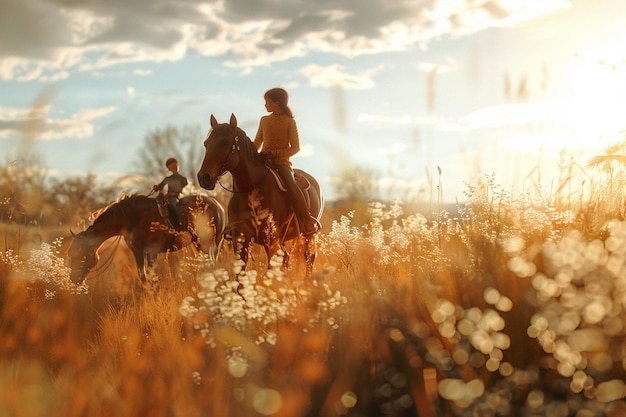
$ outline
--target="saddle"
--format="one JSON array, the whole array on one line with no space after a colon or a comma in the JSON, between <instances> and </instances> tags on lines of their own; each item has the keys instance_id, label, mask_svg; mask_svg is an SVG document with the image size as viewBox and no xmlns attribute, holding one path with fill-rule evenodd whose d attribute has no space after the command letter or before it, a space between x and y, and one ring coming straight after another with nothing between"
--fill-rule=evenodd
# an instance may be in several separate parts
<instances>
[{"instance_id":1,"label":"saddle","mask_svg":"<svg viewBox=\"0 0 626 417\"><path fill-rule=\"evenodd\" d=\"M311 186L310 182L303 176L294 171L294 176L297 186L303 191L307 191ZM281 191L286 192L287 190L285 185L277 170L275 168L268 166L268 167L276 182L278 186Z\"/></svg>"},{"instance_id":2,"label":"saddle","mask_svg":"<svg viewBox=\"0 0 626 417\"><path fill-rule=\"evenodd\" d=\"M163 194L159 194L155 200L156 200L159 213L162 218L165 225L172 229L176 229L174 226L166 198ZM180 210L187 206L179 201L177 201L177 206L178 212L180 216L182 226L185 230L188 226L188 219L186 215L186 210Z\"/></svg>"},{"instance_id":3,"label":"saddle","mask_svg":"<svg viewBox=\"0 0 626 417\"><path fill-rule=\"evenodd\" d=\"M302 192L304 196L307 207L310 207L310 199L309 195L306 191L310 189L311 185L307 178L301 175L294 171L295 182ZM284 192L288 192L285 185L277 170L273 167L266 165L267 166L275 181L280 190Z\"/></svg>"}]
</instances>

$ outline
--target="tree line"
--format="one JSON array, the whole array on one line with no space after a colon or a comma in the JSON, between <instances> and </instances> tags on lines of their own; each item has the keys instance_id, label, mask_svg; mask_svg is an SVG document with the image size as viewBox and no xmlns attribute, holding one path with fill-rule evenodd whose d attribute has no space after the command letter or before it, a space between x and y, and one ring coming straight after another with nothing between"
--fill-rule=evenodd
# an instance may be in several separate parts
<instances>
[{"instance_id":1,"label":"tree line","mask_svg":"<svg viewBox=\"0 0 626 417\"><path fill-rule=\"evenodd\" d=\"M160 182L163 177L170 174L164 165L166 159L173 156L181 160L181 173L187 177L192 187L196 184L196 173L203 156L203 148L197 144L202 142L201 129L188 127L180 128L169 125L149 132L145 135L143 144L131 165L128 174L112 181L100 178L94 173L61 177L50 175L43 157L33 151L9 157L4 161L0 161L0 222L24 225L53 226L85 226L90 214L115 200L121 192L148 192L153 184ZM225 200L225 192L217 190L213 193L219 199Z\"/></svg>"},{"instance_id":2,"label":"tree line","mask_svg":"<svg viewBox=\"0 0 626 417\"><path fill-rule=\"evenodd\" d=\"M204 149L200 145L205 136L199 127L177 127L169 125L147 132L142 144L126 175L113 180L106 180L93 173L62 177L50 175L43 157L32 151L9 157L0 162L0 223L7 223L25 225L85 227L90 214L115 200L121 192L149 192L153 184L160 182L163 177L170 174L164 165L166 159L173 156L181 162L181 173L187 177L192 188L199 191L196 174L204 156ZM379 173L344 160L344 166L338 167L337 180L332 183L335 204L348 203L355 204L384 199L384 192L377 184ZM226 205L231 193L219 187L212 191L201 190ZM230 175L225 175L223 181L226 188L231 188Z\"/></svg>"}]
</instances>

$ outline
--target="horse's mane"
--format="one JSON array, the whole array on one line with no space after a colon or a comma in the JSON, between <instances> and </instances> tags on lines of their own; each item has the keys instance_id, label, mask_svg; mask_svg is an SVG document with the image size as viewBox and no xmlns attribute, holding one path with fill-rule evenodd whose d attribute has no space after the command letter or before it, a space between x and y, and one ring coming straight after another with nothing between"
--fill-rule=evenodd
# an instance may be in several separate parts
<instances>
[{"instance_id":1,"label":"horse's mane","mask_svg":"<svg viewBox=\"0 0 626 417\"><path fill-rule=\"evenodd\" d=\"M122 209L126 207L130 204L134 204L138 199L143 199L148 198L145 194L141 193L129 193L128 194L126 190L122 190L115 201L110 203L104 207L92 213L89 218L89 222L93 225L103 214L110 211L114 207Z\"/></svg>"},{"instance_id":2,"label":"horse's mane","mask_svg":"<svg viewBox=\"0 0 626 417\"><path fill-rule=\"evenodd\" d=\"M257 151L256 147L253 142L248 136L244 130L239 127L236 128L238 137L240 138L240 149L244 150L251 161L264 165L265 162L261 154Z\"/></svg>"}]
</instances>

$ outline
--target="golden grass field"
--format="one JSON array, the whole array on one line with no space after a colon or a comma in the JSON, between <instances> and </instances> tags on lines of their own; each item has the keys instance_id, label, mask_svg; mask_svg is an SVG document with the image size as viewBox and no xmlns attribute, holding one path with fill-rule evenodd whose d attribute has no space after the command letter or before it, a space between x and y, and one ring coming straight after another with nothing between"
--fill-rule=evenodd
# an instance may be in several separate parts
<instances>
[{"instance_id":1,"label":"golden grass field","mask_svg":"<svg viewBox=\"0 0 626 417\"><path fill-rule=\"evenodd\" d=\"M318 257L313 278L303 279L300 265L282 272L274 259L269 268L262 252L255 252L246 272L226 247L216 265L191 250L161 257L155 274L159 281L157 291L140 285L131 259L122 245L111 244L101 252L101 260L114 255L112 265L89 276L85 288L69 284L62 254L61 230L39 231L3 225L3 251L0 256L0 416L116 416L222 416L485 416L616 417L626 415L626 226L618 206L580 201L573 203L526 196L515 198L493 189L470 191L468 202L453 216L445 211L427 216L410 212L400 205L376 203L346 211L327 209L318 243Z\"/></svg>"}]
</instances>

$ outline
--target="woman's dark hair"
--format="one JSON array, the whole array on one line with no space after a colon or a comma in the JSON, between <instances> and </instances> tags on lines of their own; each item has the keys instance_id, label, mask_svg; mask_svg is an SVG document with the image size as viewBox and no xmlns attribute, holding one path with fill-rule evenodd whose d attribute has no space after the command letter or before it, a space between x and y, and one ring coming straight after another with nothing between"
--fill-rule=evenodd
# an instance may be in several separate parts
<instances>
[{"instance_id":1,"label":"woman's dark hair","mask_svg":"<svg viewBox=\"0 0 626 417\"><path fill-rule=\"evenodd\" d=\"M279 103L282 110L286 115L292 118L294 117L292 110L289 108L288 103L289 97L287 92L285 89L276 87L266 91L264 95L264 99L269 99L275 102Z\"/></svg>"}]
</instances>

